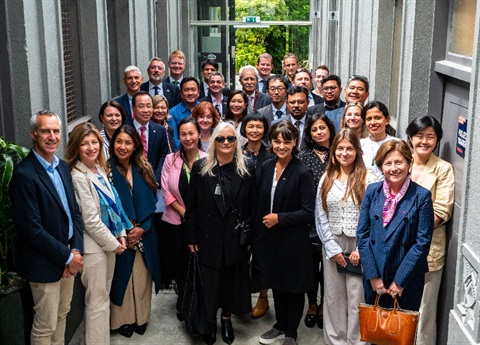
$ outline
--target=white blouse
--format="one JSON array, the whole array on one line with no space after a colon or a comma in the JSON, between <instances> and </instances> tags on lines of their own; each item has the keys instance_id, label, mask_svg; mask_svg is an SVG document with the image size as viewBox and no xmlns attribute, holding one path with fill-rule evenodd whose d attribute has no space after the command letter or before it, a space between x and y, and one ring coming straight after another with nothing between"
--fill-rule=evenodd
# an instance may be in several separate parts
<instances>
[{"instance_id":1,"label":"white blouse","mask_svg":"<svg viewBox=\"0 0 480 345\"><path fill-rule=\"evenodd\" d=\"M386 138L380 141L376 142L371 140L370 137L364 138L360 140L363 153L363 158L367 171L374 175L377 181L381 181L384 179L383 174L380 168L376 166L374 160L380 146L385 142L392 140L396 140L398 139L387 134Z\"/></svg>"},{"instance_id":2,"label":"white blouse","mask_svg":"<svg viewBox=\"0 0 480 345\"><path fill-rule=\"evenodd\" d=\"M325 248L325 254L328 259L344 251L335 240L334 235L339 236L343 234L348 237L355 237L361 208L354 203L352 197L346 200L342 200L347 190L347 182L342 184L338 179L334 180L331 188L327 195L328 214L323 208L321 198L321 188L325 175L323 175L319 183L317 192L315 214L315 220L317 233ZM367 173L367 184L377 181L373 175Z\"/></svg>"}]
</instances>

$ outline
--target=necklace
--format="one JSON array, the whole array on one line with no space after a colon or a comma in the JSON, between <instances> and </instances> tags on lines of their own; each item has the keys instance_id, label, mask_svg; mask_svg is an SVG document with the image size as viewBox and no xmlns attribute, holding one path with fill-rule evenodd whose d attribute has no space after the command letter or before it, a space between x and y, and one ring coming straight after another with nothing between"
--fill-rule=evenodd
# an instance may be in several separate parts
<instances>
[{"instance_id":1,"label":"necklace","mask_svg":"<svg viewBox=\"0 0 480 345\"><path fill-rule=\"evenodd\" d=\"M328 151L323 151L323 152L314 148L314 151L321 160L323 164L324 163L327 155L328 153Z\"/></svg>"}]
</instances>

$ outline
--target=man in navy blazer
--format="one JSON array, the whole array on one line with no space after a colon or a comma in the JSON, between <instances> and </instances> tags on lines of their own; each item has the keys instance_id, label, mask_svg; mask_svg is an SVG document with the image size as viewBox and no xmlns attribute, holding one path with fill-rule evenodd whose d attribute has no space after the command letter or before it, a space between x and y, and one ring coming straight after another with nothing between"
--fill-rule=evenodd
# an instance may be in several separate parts
<instances>
[{"instance_id":1,"label":"man in navy blazer","mask_svg":"<svg viewBox=\"0 0 480 345\"><path fill-rule=\"evenodd\" d=\"M219 114L220 118L223 119L226 114L228 106L228 94L224 94L227 89L229 93L229 89L225 88L225 84L223 75L219 72L213 72L208 78L209 87L209 91L206 97L200 98L199 101L200 102L206 101L212 103Z\"/></svg>"},{"instance_id":2,"label":"man in navy blazer","mask_svg":"<svg viewBox=\"0 0 480 345\"><path fill-rule=\"evenodd\" d=\"M144 79L141 74L141 72L138 67L134 66L127 66L124 71L124 77L123 81L127 88L127 93L121 96L116 97L113 99L123 106L126 114L126 123L130 123L133 119L132 112L132 98L134 94L140 90L140 87Z\"/></svg>"},{"instance_id":3,"label":"man in navy blazer","mask_svg":"<svg viewBox=\"0 0 480 345\"><path fill-rule=\"evenodd\" d=\"M153 101L151 95L145 91L140 91L132 97L132 107L135 117L132 123L142 139L142 142L145 139L147 145L145 151L146 156L152 167L157 182L160 186L161 172L165 158L168 153L168 145L166 133L164 126L162 126L152 121L150 121L153 114ZM145 134L141 134L143 130Z\"/></svg>"},{"instance_id":4,"label":"man in navy blazer","mask_svg":"<svg viewBox=\"0 0 480 345\"><path fill-rule=\"evenodd\" d=\"M147 70L149 80L141 84L140 90L149 92L152 97L157 94L162 95L167 98L168 104L171 109L181 101L180 92L179 88L172 84L165 81L162 81L165 75L165 64L161 59L157 57L153 57L150 61Z\"/></svg>"},{"instance_id":5,"label":"man in navy blazer","mask_svg":"<svg viewBox=\"0 0 480 345\"><path fill-rule=\"evenodd\" d=\"M31 344L59 344L64 342L66 319L69 310L73 292L74 278L83 266L83 221L74 194L70 171L66 163L55 156L55 152L60 143L61 131L60 119L55 113L45 110L39 112L31 118L30 136L33 142L33 147L28 156L15 167L9 192L12 202L13 216L19 239L18 243L19 249L18 273L30 283L35 311L31 335Z\"/></svg>"}]
</instances>

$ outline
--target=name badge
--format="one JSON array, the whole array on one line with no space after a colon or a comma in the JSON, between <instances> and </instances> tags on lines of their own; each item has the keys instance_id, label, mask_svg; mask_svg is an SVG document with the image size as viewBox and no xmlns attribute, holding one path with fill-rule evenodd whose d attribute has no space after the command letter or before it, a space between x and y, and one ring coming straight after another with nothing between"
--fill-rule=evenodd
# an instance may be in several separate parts
<instances>
[{"instance_id":1,"label":"name badge","mask_svg":"<svg viewBox=\"0 0 480 345\"><path fill-rule=\"evenodd\" d=\"M221 187L218 183L215 188L215 195L220 195L222 194Z\"/></svg>"}]
</instances>

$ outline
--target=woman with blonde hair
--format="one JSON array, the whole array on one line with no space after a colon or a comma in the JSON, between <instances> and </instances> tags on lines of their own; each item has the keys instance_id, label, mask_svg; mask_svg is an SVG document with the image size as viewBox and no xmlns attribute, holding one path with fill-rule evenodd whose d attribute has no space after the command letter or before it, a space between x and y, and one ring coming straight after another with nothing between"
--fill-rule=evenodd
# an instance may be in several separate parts
<instances>
[{"instance_id":1,"label":"woman with blonde hair","mask_svg":"<svg viewBox=\"0 0 480 345\"><path fill-rule=\"evenodd\" d=\"M231 122L222 122L213 131L208 151L208 156L195 162L190 175L190 183L186 205L185 228L187 242L191 252L197 252L203 282L207 321L211 326L211 331L204 335L204 340L208 345L216 342L217 309L221 307L221 332L223 341L228 344L232 343L235 337L231 320L231 314L243 314L251 312L251 303L248 264L249 229L254 215L256 195L255 190L255 173L253 165L243 155L234 126Z\"/></svg>"},{"instance_id":2,"label":"woman with blonde hair","mask_svg":"<svg viewBox=\"0 0 480 345\"><path fill-rule=\"evenodd\" d=\"M133 227L125 213L118 195L115 189L107 177L105 170L105 160L102 136L98 130L93 124L85 122L78 125L71 131L66 151L66 158L71 171L75 195L84 221L84 252L83 259L84 263L81 280L86 290L85 297L85 344L109 344L110 340L110 310L109 295L115 267L115 254L121 254L126 248L126 231Z\"/></svg>"},{"instance_id":3,"label":"woman with blonde hair","mask_svg":"<svg viewBox=\"0 0 480 345\"><path fill-rule=\"evenodd\" d=\"M367 137L368 135L367 129L366 129L364 120L362 118L362 111L364 107L361 102L349 102L345 107L341 120L341 129L349 128L354 131L358 138L361 139Z\"/></svg>"},{"instance_id":4,"label":"woman with blonde hair","mask_svg":"<svg viewBox=\"0 0 480 345\"><path fill-rule=\"evenodd\" d=\"M169 148L168 152L170 153L173 152L174 142L174 132L172 127L168 125L167 121L170 120L171 116L168 111L169 109L169 105L168 101L166 97L162 95L156 95L152 97L153 104L152 102L153 108L153 114L151 120L165 127Z\"/></svg>"},{"instance_id":5,"label":"woman with blonde hair","mask_svg":"<svg viewBox=\"0 0 480 345\"><path fill-rule=\"evenodd\" d=\"M317 232L323 244L324 251L323 264L325 282L324 319L324 334L325 342L329 344L361 344L357 304L364 301L364 295L361 276L337 271L337 266L347 267L347 259L351 265L356 266L360 265L360 257L356 247L356 229L361 205L367 184L367 172L363 160L360 142L355 132L349 129L342 129L335 138L332 145L330 159L326 171L319 183L316 204L316 222Z\"/></svg>"}]
</instances>

